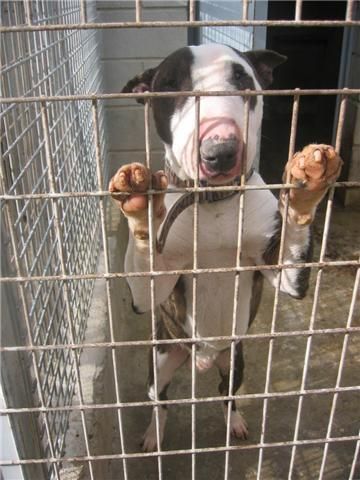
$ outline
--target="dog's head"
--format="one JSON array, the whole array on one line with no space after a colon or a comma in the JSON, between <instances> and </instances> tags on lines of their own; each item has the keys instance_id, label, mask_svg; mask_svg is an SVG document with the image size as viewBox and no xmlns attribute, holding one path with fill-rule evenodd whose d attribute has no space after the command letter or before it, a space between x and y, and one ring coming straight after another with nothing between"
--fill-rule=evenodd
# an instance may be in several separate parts
<instances>
[{"instance_id":1,"label":"dog's head","mask_svg":"<svg viewBox=\"0 0 360 480\"><path fill-rule=\"evenodd\" d=\"M199 129L199 138L197 143L195 136L195 126L196 118L194 97L163 98L157 97L152 99L151 103L157 131L165 146L166 156L175 173L182 179L195 179L198 159L200 159L199 172L200 179L214 185L220 185L229 182L241 173L244 161L244 145L245 99L240 96L210 96L200 98ZM258 90L266 87L271 83L273 69L285 61L286 57L270 50L253 51L241 53L228 46L216 44L185 47L176 51L163 60L158 67L148 70L128 82L122 92L127 92L210 91L221 91ZM263 101L261 96L252 96L249 102L250 111L249 116L247 151L247 161L244 171L249 171L255 158L262 116ZM201 152L195 150L198 144Z\"/></svg>"}]
</instances>

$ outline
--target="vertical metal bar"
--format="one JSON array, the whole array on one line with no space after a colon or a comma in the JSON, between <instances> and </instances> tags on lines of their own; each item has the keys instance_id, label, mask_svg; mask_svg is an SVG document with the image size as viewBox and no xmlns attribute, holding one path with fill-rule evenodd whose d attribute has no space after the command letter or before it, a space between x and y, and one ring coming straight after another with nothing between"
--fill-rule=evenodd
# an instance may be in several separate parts
<instances>
[{"instance_id":1,"label":"vertical metal bar","mask_svg":"<svg viewBox=\"0 0 360 480\"><path fill-rule=\"evenodd\" d=\"M136 22L141 22L141 18L142 0L135 0L136 18Z\"/></svg>"},{"instance_id":2,"label":"vertical metal bar","mask_svg":"<svg viewBox=\"0 0 360 480\"><path fill-rule=\"evenodd\" d=\"M243 0L242 4L243 8L242 15L242 20L247 20L248 18L248 14L249 0Z\"/></svg>"},{"instance_id":3,"label":"vertical metal bar","mask_svg":"<svg viewBox=\"0 0 360 480\"><path fill-rule=\"evenodd\" d=\"M323 262L325 258L332 208L335 187L331 187L329 191L326 212L319 261ZM316 279L313 304L312 309L309 326L309 332L311 332L314 328L317 312L323 269L319 268ZM305 390L312 343L312 336L308 336L305 353L303 372L300 390L303 392ZM346 97L343 96L340 107L339 120L336 141L336 151L339 152L341 144L341 140L346 108ZM299 398L295 425L294 436L293 438L294 442L298 440L298 436L301 418L303 401L304 397L300 394ZM293 444L291 455L288 477L289 480L292 478L293 471L297 446Z\"/></svg>"},{"instance_id":4,"label":"vertical metal bar","mask_svg":"<svg viewBox=\"0 0 360 480\"><path fill-rule=\"evenodd\" d=\"M195 201L194 206L193 231L193 269L198 269L198 238L199 216L199 192L196 191L199 185L199 152L200 148L199 144L200 140L199 128L200 118L200 107L201 97L196 95L195 100L195 149L197 157L195 173L194 186L195 187L194 196ZM192 283L192 336L193 342L191 348L191 393L192 399L196 399L196 360L197 312L197 291L198 279L196 274L193 274ZM191 406L191 449L196 449L196 406L193 402ZM192 452L192 480L196 480L196 454Z\"/></svg>"},{"instance_id":5,"label":"vertical metal bar","mask_svg":"<svg viewBox=\"0 0 360 480\"><path fill-rule=\"evenodd\" d=\"M296 0L295 15L295 21L301 21L302 13L302 0Z\"/></svg>"},{"instance_id":6,"label":"vertical metal bar","mask_svg":"<svg viewBox=\"0 0 360 480\"><path fill-rule=\"evenodd\" d=\"M30 0L24 0L23 2L25 14L25 20L28 25L30 25L32 24L31 19L31 9Z\"/></svg>"},{"instance_id":7,"label":"vertical metal bar","mask_svg":"<svg viewBox=\"0 0 360 480\"><path fill-rule=\"evenodd\" d=\"M353 292L348 315L346 326L346 328L350 328L352 326L352 322L354 315L356 302L359 290L360 280L360 270L358 268L354 284ZM337 377L336 381L335 388L337 388L341 385L342 376L349 339L349 333L345 333L343 343L341 355L339 364ZM332 429L339 393L334 393L332 403L329 419L326 437L328 440L331 436ZM324 476L324 472L328 453L329 443L325 443L321 465L319 475L319 480L322 480Z\"/></svg>"},{"instance_id":8,"label":"vertical metal bar","mask_svg":"<svg viewBox=\"0 0 360 480\"><path fill-rule=\"evenodd\" d=\"M49 187L50 193L56 193L56 188L55 177L52 162L50 135L47 112L47 105L45 101L41 101L41 112L42 124L45 142L45 154L47 165ZM60 260L61 272L64 276L66 274L65 259L60 213L56 199L51 200L54 216L54 222L56 237L59 258ZM72 315L68 282L64 281L63 285L64 291L65 306L70 328L70 336L72 344L76 342L75 328ZM78 392L78 397L80 406L84 405L82 386L79 365L79 351L72 350L73 360L74 360L76 380ZM90 456L90 452L87 428L86 424L85 413L83 409L80 410L82 428L83 428L85 447L87 456ZM88 460L89 471L91 480L94 480L94 476L92 460Z\"/></svg>"},{"instance_id":9,"label":"vertical metal bar","mask_svg":"<svg viewBox=\"0 0 360 480\"><path fill-rule=\"evenodd\" d=\"M295 94L294 98L292 115L288 160L292 158L294 154L299 107L300 96ZM287 218L289 201L289 195L287 191L284 200L284 206L279 253L278 263L282 263L283 259L286 233ZM273 312L271 326L271 333L275 333L275 328L278 308L282 272L281 269L278 273L274 299ZM265 386L264 393L269 393L272 357L273 351L274 340L272 337L269 341L269 347L267 363ZM268 398L264 398L260 441L260 445L264 444L268 403ZM259 452L257 476L257 480L260 480L263 457L263 448L260 447ZM290 173L288 172L286 180L288 184L290 180Z\"/></svg>"},{"instance_id":10,"label":"vertical metal bar","mask_svg":"<svg viewBox=\"0 0 360 480\"><path fill-rule=\"evenodd\" d=\"M347 100L345 96L343 96L341 101L338 125L336 139L336 144L335 149L339 154L341 147L341 143L346 111ZM337 375L336 386L339 386L341 381L343 365L345 358L347 347L349 334L345 334L343 343L342 352ZM333 420L337 403L338 395L336 392L333 397L332 405L328 425L326 438L329 438L331 435ZM359 271L358 269L355 282L353 296L351 304L347 323L351 323L354 307L355 309L355 300L357 293L357 287L355 291L356 284L358 288L359 276ZM327 442L324 447L323 455L319 475L319 480L322 480L324 473L329 445ZM329 216L329 224L332 204L328 203L327 216ZM335 188L331 187L329 195L329 198L333 199ZM325 233L325 226L324 228L324 235ZM326 230L326 235L327 233L328 227Z\"/></svg>"},{"instance_id":11,"label":"vertical metal bar","mask_svg":"<svg viewBox=\"0 0 360 480\"><path fill-rule=\"evenodd\" d=\"M150 273L154 273L155 261L154 263L155 248L156 232L154 232L154 215L153 194L149 194L148 201L148 214L149 236ZM145 135L146 167L151 170L150 139L150 117L149 113L150 109L150 101L146 99L144 111ZM153 275L150 278L151 311L152 338L156 341L156 312L155 289L155 279ZM154 392L155 402L159 401L158 382L157 351L155 344L152 348L153 362L154 388ZM159 405L154 406L156 428L157 448L159 453L161 450L161 441L159 415ZM157 458L158 466L158 476L159 480L162 480L162 458L159 454ZM152 183L150 183L151 189L152 187Z\"/></svg>"},{"instance_id":12,"label":"vertical metal bar","mask_svg":"<svg viewBox=\"0 0 360 480\"><path fill-rule=\"evenodd\" d=\"M189 21L191 21L191 22L196 20L196 0L189 0Z\"/></svg>"},{"instance_id":13,"label":"vertical metal bar","mask_svg":"<svg viewBox=\"0 0 360 480\"><path fill-rule=\"evenodd\" d=\"M355 2L354 0L347 0L347 4L346 15L345 20L347 21L351 21L353 18Z\"/></svg>"},{"instance_id":14,"label":"vertical metal bar","mask_svg":"<svg viewBox=\"0 0 360 480\"><path fill-rule=\"evenodd\" d=\"M355 470L358 465L358 460L360 449L360 441L358 440L355 448L353 460L349 476L349 480L355 480L354 476L355 474ZM358 435L360 435L360 431L359 429Z\"/></svg>"},{"instance_id":15,"label":"vertical metal bar","mask_svg":"<svg viewBox=\"0 0 360 480\"><path fill-rule=\"evenodd\" d=\"M250 98L247 96L243 97L244 103L244 145L243 160L240 185L244 186L246 182L247 160L247 150L249 123L250 103ZM245 190L240 191L239 200L238 226L236 258L236 266L238 269L241 265L241 261L243 234L244 212ZM237 272L235 275L234 286L233 312L232 325L232 335L236 335L237 328L237 316L239 300L240 277L241 273ZM228 395L232 395L234 383L234 365L236 342L231 340L230 355L229 386ZM226 447L230 447L230 424L233 400L229 400L227 405L226 422ZM229 464L230 452L228 449L225 453L225 457L224 480L228 480L229 476Z\"/></svg>"},{"instance_id":16,"label":"vertical metal bar","mask_svg":"<svg viewBox=\"0 0 360 480\"><path fill-rule=\"evenodd\" d=\"M80 0L80 22L82 23L86 23L87 21L86 4L86 0Z\"/></svg>"},{"instance_id":17,"label":"vertical metal bar","mask_svg":"<svg viewBox=\"0 0 360 480\"><path fill-rule=\"evenodd\" d=\"M92 108L94 127L97 177L98 181L98 190L103 191L104 185L102 169L101 152L98 115L98 101L94 99L92 102ZM105 274L109 273L110 269L110 263L109 254L106 231L105 208L104 201L104 197L99 197L100 216L101 220L102 240L104 252ZM106 290L111 343L115 341L113 316L110 279L106 279ZM114 374L114 380L116 399L118 405L121 401L119 383L119 372L116 351L113 347L111 350L112 358L112 363ZM119 432L121 453L125 454L125 444L121 409L117 407L117 412ZM123 458L123 470L124 480L128 480L127 465L126 458Z\"/></svg>"}]
</instances>

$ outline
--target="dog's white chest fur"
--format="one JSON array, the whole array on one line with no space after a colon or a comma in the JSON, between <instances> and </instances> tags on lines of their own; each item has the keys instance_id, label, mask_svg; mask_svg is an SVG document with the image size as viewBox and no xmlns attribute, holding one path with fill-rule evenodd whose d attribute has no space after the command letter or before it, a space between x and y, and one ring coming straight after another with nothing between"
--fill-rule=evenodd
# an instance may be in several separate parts
<instances>
[{"instance_id":1,"label":"dog's white chest fur","mask_svg":"<svg viewBox=\"0 0 360 480\"><path fill-rule=\"evenodd\" d=\"M219 273L212 272L199 274L197 278L195 320L193 317L193 275L185 275L187 307L187 331L191 336L194 319L198 338L232 335L234 313L236 318L235 334L245 334L248 324L253 272L241 272L240 277L238 308L234 311L235 272ZM240 197L236 195L228 199L210 203L200 204L198 214L197 263L198 269L236 267ZM263 251L276 226L273 213L276 208L276 200L268 190L250 191L245 192L243 227L241 250L241 265L256 265L259 253ZM171 228L163 254L165 264L172 269L182 268L191 269L194 264L194 237L193 233L194 207L190 207L180 215ZM225 348L230 342L217 341L210 344L217 350ZM248 183L259 185L263 182L258 174L254 173ZM177 197L168 194L166 200L169 208Z\"/></svg>"}]
</instances>

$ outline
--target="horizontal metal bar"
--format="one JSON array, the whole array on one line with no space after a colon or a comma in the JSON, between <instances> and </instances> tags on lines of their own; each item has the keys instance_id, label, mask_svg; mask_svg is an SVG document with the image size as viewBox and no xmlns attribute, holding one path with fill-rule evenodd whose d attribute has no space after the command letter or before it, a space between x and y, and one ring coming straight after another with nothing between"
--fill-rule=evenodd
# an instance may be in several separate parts
<instances>
[{"instance_id":1,"label":"horizontal metal bar","mask_svg":"<svg viewBox=\"0 0 360 480\"><path fill-rule=\"evenodd\" d=\"M0 408L0 416L11 414L19 414L40 413L44 412L51 413L66 411L70 412L75 411L110 410L133 408L159 406L190 405L197 404L218 403L230 400L234 401L239 400L253 400L269 398L274 399L278 399L301 396L322 395L326 394L360 392L360 386L350 386L346 387L338 387L275 392L253 393L217 396L215 397L202 397L170 399L153 401L149 400L133 402L119 402L107 404L103 403L97 404L70 405L39 407L17 408Z\"/></svg>"},{"instance_id":2,"label":"horizontal metal bar","mask_svg":"<svg viewBox=\"0 0 360 480\"><path fill-rule=\"evenodd\" d=\"M130 459L156 457L209 453L232 451L257 450L261 448L273 448L297 446L322 445L326 443L355 442L360 440L360 435L338 437L310 439L294 441L274 442L227 446L202 448L171 450L165 450L153 452L132 453L120 454L110 454L86 456L66 457L55 458L53 457L37 459L9 460L0 460L0 466L8 466L32 464L54 463L67 462L75 462L102 461L117 460L126 458Z\"/></svg>"},{"instance_id":3,"label":"horizontal metal bar","mask_svg":"<svg viewBox=\"0 0 360 480\"><path fill-rule=\"evenodd\" d=\"M294 89L272 90L214 91L203 90L191 91L165 92L126 93L98 93L86 94L38 96L18 97L6 97L0 98L0 103L10 104L11 103L50 102L69 101L82 100L82 101L126 99L137 99L158 98L156 97L166 98L212 96L260 96L283 96L306 95L360 95L360 89L352 88L344 88L342 89Z\"/></svg>"},{"instance_id":4,"label":"horizontal metal bar","mask_svg":"<svg viewBox=\"0 0 360 480\"><path fill-rule=\"evenodd\" d=\"M274 27L353 27L360 26L360 21L356 20L261 20L229 20L201 21L171 21L119 22L100 22L52 24L36 25L28 25L6 26L0 27L0 33L24 32L47 31L51 31L105 29L122 29L137 28L135 29L150 28L199 27L252 27L250 26L259 27L261 26Z\"/></svg>"},{"instance_id":5,"label":"horizontal metal bar","mask_svg":"<svg viewBox=\"0 0 360 480\"><path fill-rule=\"evenodd\" d=\"M24 276L10 277L0 277L0 283L18 283L38 281L57 281L76 280L107 279L145 277L155 277L179 275L198 275L212 273L238 273L244 271L277 270L291 269L337 267L351 266L360 268L360 260L339 260L341 261L319 262L311 262L287 264L265 265L257 265L234 267L185 269L157 271L137 272L119 272L99 273L77 274Z\"/></svg>"},{"instance_id":6,"label":"horizontal metal bar","mask_svg":"<svg viewBox=\"0 0 360 480\"><path fill-rule=\"evenodd\" d=\"M258 333L252 334L220 336L212 337L202 337L198 339L186 338L161 339L143 340L131 340L102 342L74 343L46 345L20 346L0 346L0 352L31 351L42 351L51 350L74 349L113 348L133 347L167 345L188 344L208 342L225 341L231 342L234 341L263 340L280 338L303 337L308 337L316 335L353 334L360 333L360 326L358 327L343 327L320 329L284 331L278 331L266 333Z\"/></svg>"},{"instance_id":7,"label":"horizontal metal bar","mask_svg":"<svg viewBox=\"0 0 360 480\"><path fill-rule=\"evenodd\" d=\"M115 192L111 193L107 190L102 191L85 191L53 193L35 193L13 194L0 194L0 200L7 201L30 199L58 199L67 198L90 197L111 197L132 195L131 193L125 192ZM251 190L267 190L292 189L300 189L304 187L288 183L283 184L246 185L232 186L220 186L216 187L212 186L202 187L181 187L183 188L169 187L166 191L167 194L173 193L196 192L203 192L210 191L214 192L219 191L226 191L237 192ZM335 182L332 186L336 188L360 188L360 181L345 181L341 182ZM151 196L152 195L163 194L163 191L149 189L142 194Z\"/></svg>"}]
</instances>

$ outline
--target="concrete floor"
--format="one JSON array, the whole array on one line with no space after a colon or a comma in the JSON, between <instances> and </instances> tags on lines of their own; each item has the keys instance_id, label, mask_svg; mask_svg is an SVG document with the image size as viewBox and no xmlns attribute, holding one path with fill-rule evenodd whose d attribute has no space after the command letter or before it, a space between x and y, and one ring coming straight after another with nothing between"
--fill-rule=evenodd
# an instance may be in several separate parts
<instances>
[{"instance_id":1,"label":"concrete floor","mask_svg":"<svg viewBox=\"0 0 360 480\"><path fill-rule=\"evenodd\" d=\"M315 329L341 327L345 326L356 273L355 268L326 269L323 273ZM275 339L271 373L270 392L292 391L300 388L307 338L303 337ZM335 384L344 335L340 334L313 336L306 389L332 388ZM338 208L334 208L327 259L358 259L360 244L360 210ZM119 376L122 401L146 401L147 349L126 347L118 350ZM149 339L151 330L149 315L133 315L126 283L118 280L112 285L117 307L115 314L117 328L116 337L122 340ZM270 399L267 413L265 442L292 441L299 397ZM325 438L333 394L305 396L300 426L299 439ZM263 393L264 389L269 340L244 340L245 360L245 381L239 393ZM196 447L224 446L226 431L219 403L199 405L196 409ZM276 330L280 331L307 330L311 312L316 274L314 270L310 290L306 298L300 302L281 294ZM191 448L191 406L175 406L170 408L163 446L165 450ZM339 394L333 428L332 437L358 435L360 424L359 417L360 391ZM355 450L355 441L330 444L324 480L342 480L348 477ZM150 418L150 409L143 407L124 409L125 452L139 452L141 437ZM297 447L293 478L311 480L318 477L324 446ZM265 448L261 478L267 480L287 478L292 447ZM230 453L230 480L256 479L259 450L250 449ZM243 442L232 440L232 444L252 445L259 442L263 407L263 399L239 401L240 409L247 420L250 434L248 440ZM224 473L225 453L199 454L196 459L196 479L223 479ZM360 385L359 353L360 349L360 336L353 334L349 340L341 386ZM191 478L191 455L167 456L162 460L163 480L186 480ZM129 480L158 480L158 466L155 457L128 460ZM274 291L266 285L260 311L251 329L252 333L269 331L273 305ZM126 239L126 230L116 211L111 210L110 236L118 236L118 252L111 270L116 271L122 263ZM177 372L169 391L169 398L186 398L190 396L191 375L185 367ZM197 392L199 396L217 396L218 374L211 370L197 377ZM100 453L120 453L116 411L104 431L113 438L111 452L104 448ZM108 480L123 480L121 460L108 463ZM319 212L315 227L316 259L319 253L324 213ZM357 303L353 325L360 326L359 303ZM360 479L360 467L354 477Z\"/></svg>"}]
</instances>

